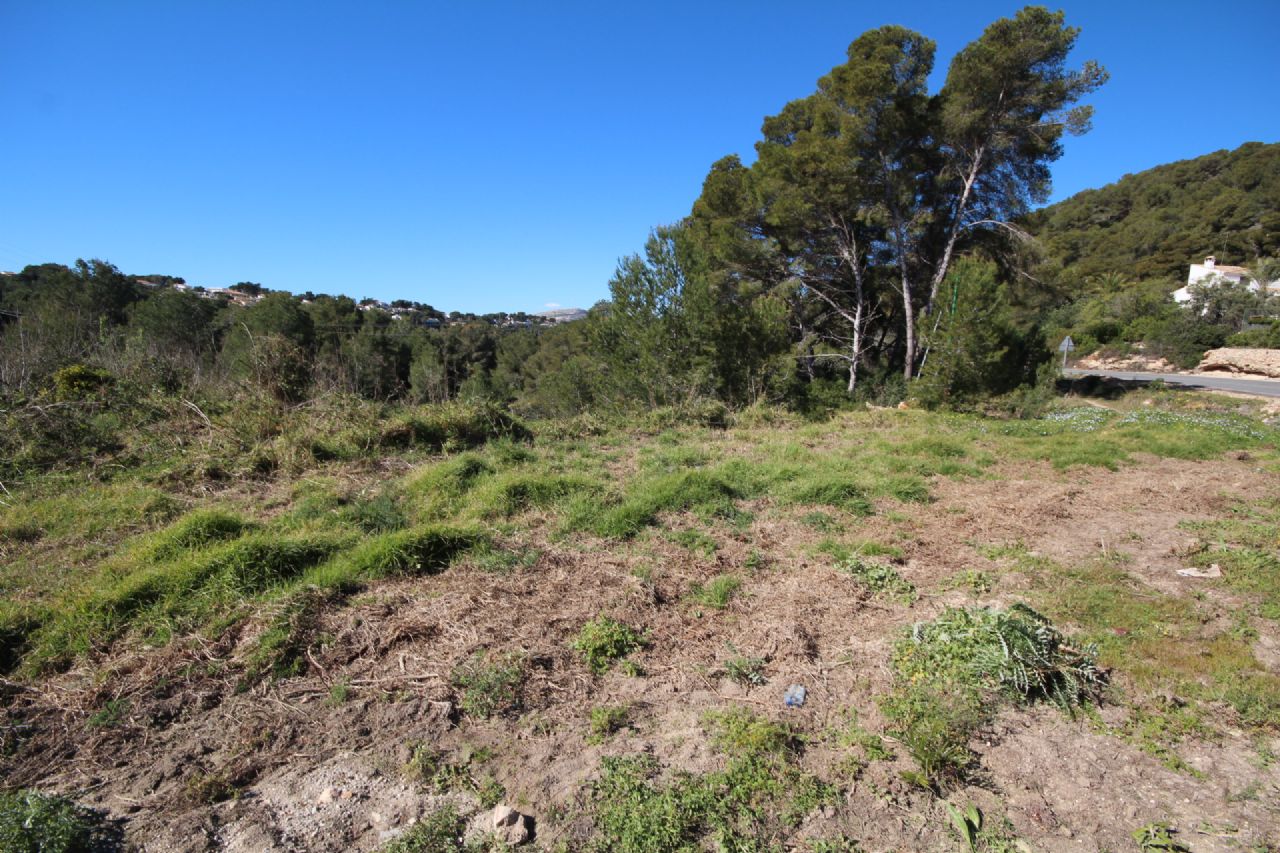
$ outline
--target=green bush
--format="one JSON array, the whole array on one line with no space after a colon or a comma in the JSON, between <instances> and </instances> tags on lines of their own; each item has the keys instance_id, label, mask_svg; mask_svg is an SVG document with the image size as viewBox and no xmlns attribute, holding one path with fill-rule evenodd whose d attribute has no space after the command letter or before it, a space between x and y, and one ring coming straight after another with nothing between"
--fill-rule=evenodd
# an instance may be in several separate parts
<instances>
[{"instance_id":1,"label":"green bush","mask_svg":"<svg viewBox=\"0 0 1280 853\"><path fill-rule=\"evenodd\" d=\"M1007 610L979 609L949 609L932 622L916 623L910 636L896 645L893 663L897 683L894 691L880 701L894 733L916 760L920 771L909 778L925 787L938 787L960 778L971 760L967 744L974 731L994 712L993 697L1003 694L1018 702L1049 701L1070 712L1077 705L1099 698L1107 676L1097 667L1095 647L1071 645L1046 619L1027 606L1016 603Z\"/></svg>"},{"instance_id":2,"label":"green bush","mask_svg":"<svg viewBox=\"0 0 1280 853\"><path fill-rule=\"evenodd\" d=\"M380 442L383 447L404 448L416 447L436 451L445 450L452 451L476 447L496 438L527 440L533 436L526 427L501 407L490 403L476 402L451 402L438 405L420 407L400 416L382 431Z\"/></svg>"},{"instance_id":3,"label":"green bush","mask_svg":"<svg viewBox=\"0 0 1280 853\"><path fill-rule=\"evenodd\" d=\"M59 401L84 400L112 387L116 381L108 371L82 364L74 364L56 371L51 378L53 388L54 398Z\"/></svg>"},{"instance_id":4,"label":"green bush","mask_svg":"<svg viewBox=\"0 0 1280 853\"><path fill-rule=\"evenodd\" d=\"M8 853L89 853L94 841L95 823L88 812L67 799L30 790L0 793L0 849Z\"/></svg>"}]
</instances>

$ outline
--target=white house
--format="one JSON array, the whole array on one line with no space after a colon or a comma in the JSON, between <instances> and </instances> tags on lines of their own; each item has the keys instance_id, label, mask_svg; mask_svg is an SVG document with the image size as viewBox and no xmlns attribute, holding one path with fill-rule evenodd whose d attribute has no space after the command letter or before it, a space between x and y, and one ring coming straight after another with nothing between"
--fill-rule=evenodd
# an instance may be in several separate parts
<instances>
[{"instance_id":1,"label":"white house","mask_svg":"<svg viewBox=\"0 0 1280 853\"><path fill-rule=\"evenodd\" d=\"M1205 257L1204 264L1191 264L1187 280L1187 285L1177 290L1172 294L1175 301L1179 303L1191 302L1192 297L1190 287L1198 283L1214 284L1224 282L1239 283L1243 281L1247 282L1251 290L1256 291L1264 287L1271 292L1280 292L1280 282L1257 282L1245 267L1218 264L1214 256Z\"/></svg>"}]
</instances>

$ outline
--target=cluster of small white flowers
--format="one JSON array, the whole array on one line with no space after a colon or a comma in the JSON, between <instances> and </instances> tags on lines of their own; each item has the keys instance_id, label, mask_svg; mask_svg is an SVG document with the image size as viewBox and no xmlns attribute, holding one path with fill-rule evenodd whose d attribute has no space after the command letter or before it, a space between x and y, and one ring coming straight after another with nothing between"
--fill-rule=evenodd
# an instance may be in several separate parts
<instances>
[{"instance_id":1,"label":"cluster of small white flowers","mask_svg":"<svg viewBox=\"0 0 1280 853\"><path fill-rule=\"evenodd\" d=\"M1095 407L1085 407L1081 406L1052 412L1044 416L1041 420L1060 425L1067 430L1075 432L1093 432L1107 424L1115 416L1111 411Z\"/></svg>"},{"instance_id":2,"label":"cluster of small white flowers","mask_svg":"<svg viewBox=\"0 0 1280 853\"><path fill-rule=\"evenodd\" d=\"M1215 430L1234 436L1260 440L1276 437L1276 430L1270 430L1251 420L1222 414L1194 413L1181 413L1156 410L1130 412L1116 422L1116 426L1135 425L1147 425L1170 426L1183 425Z\"/></svg>"}]
</instances>

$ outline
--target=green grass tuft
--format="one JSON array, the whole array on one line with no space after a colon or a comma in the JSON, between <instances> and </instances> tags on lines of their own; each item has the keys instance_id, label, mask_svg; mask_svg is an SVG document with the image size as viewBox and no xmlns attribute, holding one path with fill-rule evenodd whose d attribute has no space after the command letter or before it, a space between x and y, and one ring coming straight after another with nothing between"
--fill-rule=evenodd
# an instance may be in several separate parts
<instances>
[{"instance_id":1,"label":"green grass tuft","mask_svg":"<svg viewBox=\"0 0 1280 853\"><path fill-rule=\"evenodd\" d=\"M719 610L723 610L740 590L742 585L741 579L735 575L729 574L722 574L714 577L705 584L695 584L690 591L690 599L703 606Z\"/></svg>"}]
</instances>

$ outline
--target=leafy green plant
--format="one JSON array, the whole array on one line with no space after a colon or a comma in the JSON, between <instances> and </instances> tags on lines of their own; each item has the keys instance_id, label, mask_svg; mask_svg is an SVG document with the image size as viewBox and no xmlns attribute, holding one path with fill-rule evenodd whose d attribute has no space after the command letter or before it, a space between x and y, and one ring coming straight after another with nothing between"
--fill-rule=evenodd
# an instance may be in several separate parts
<instances>
[{"instance_id":1,"label":"leafy green plant","mask_svg":"<svg viewBox=\"0 0 1280 853\"><path fill-rule=\"evenodd\" d=\"M10 853L88 853L93 842L95 822L88 812L66 798L45 794L32 789L0 793L0 849Z\"/></svg>"},{"instance_id":2,"label":"leafy green plant","mask_svg":"<svg viewBox=\"0 0 1280 853\"><path fill-rule=\"evenodd\" d=\"M940 789L962 778L973 759L967 743L983 719L983 710L973 693L945 694L926 686L915 685L895 691L882 699L881 706L891 725L891 730L916 762L919 771L904 771L904 779L923 788Z\"/></svg>"},{"instance_id":3,"label":"leafy green plant","mask_svg":"<svg viewBox=\"0 0 1280 853\"><path fill-rule=\"evenodd\" d=\"M589 743L597 744L601 743L614 733L622 729L627 722L631 710L626 706L598 706L591 709L590 716L590 733L587 739Z\"/></svg>"},{"instance_id":4,"label":"leafy green plant","mask_svg":"<svg viewBox=\"0 0 1280 853\"><path fill-rule=\"evenodd\" d=\"M629 626L608 617L602 616L585 623L572 643L572 647L582 655L591 671L598 675L603 674L616 662L645 645L644 637Z\"/></svg>"},{"instance_id":5,"label":"leafy green plant","mask_svg":"<svg viewBox=\"0 0 1280 853\"><path fill-rule=\"evenodd\" d=\"M944 803L947 813L952 825L970 851L976 851L980 832L983 826L983 816L980 810L974 805L970 804L962 811L951 803Z\"/></svg>"},{"instance_id":6,"label":"leafy green plant","mask_svg":"<svg viewBox=\"0 0 1280 853\"><path fill-rule=\"evenodd\" d=\"M89 728L110 728L120 724L128 710L130 704L128 698L116 698L108 701L85 722Z\"/></svg>"},{"instance_id":7,"label":"leafy green plant","mask_svg":"<svg viewBox=\"0 0 1280 853\"><path fill-rule=\"evenodd\" d=\"M740 706L734 706L722 711L710 711L704 714L702 720L703 724L710 732L712 745L726 754L752 756L777 755L793 750L797 742L797 736L790 726L770 720Z\"/></svg>"},{"instance_id":8,"label":"leafy green plant","mask_svg":"<svg viewBox=\"0 0 1280 853\"><path fill-rule=\"evenodd\" d=\"M1067 641L1045 617L1023 604L1016 603L1006 610L984 609L949 609L932 622L915 624L910 639L899 645L895 653L895 667L908 677L941 679L1003 689L1022 701L1048 700L1067 710L1083 702L1097 698L1106 683L1106 675L1097 665L1097 648L1087 643L1078 647Z\"/></svg>"},{"instance_id":9,"label":"leafy green plant","mask_svg":"<svg viewBox=\"0 0 1280 853\"><path fill-rule=\"evenodd\" d=\"M762 686L766 681L763 671L766 661L762 658L740 655L736 655L726 659L723 665L725 673L730 680L744 687Z\"/></svg>"},{"instance_id":10,"label":"leafy green plant","mask_svg":"<svg viewBox=\"0 0 1280 853\"><path fill-rule=\"evenodd\" d=\"M932 622L915 624L909 637L899 643L894 654L896 689L880 702L894 727L894 732L916 761L919 771L911 773L911 781L935 789L962 777L972 758L967 745L972 734L992 712L991 698L1002 693L1020 702L1047 700L1070 712L1078 705L1097 698L1107 680L1096 664L1096 650L1088 646L1074 647L1043 617L1025 605L1015 604L1005 611L986 609L949 609Z\"/></svg>"},{"instance_id":11,"label":"leafy green plant","mask_svg":"<svg viewBox=\"0 0 1280 853\"><path fill-rule=\"evenodd\" d=\"M1142 851L1168 851L1168 853L1190 853L1190 849L1174 838L1178 831L1165 822L1153 822L1140 827L1133 832L1132 836Z\"/></svg>"},{"instance_id":12,"label":"leafy green plant","mask_svg":"<svg viewBox=\"0 0 1280 853\"><path fill-rule=\"evenodd\" d=\"M482 652L478 652L454 669L451 676L451 684L462 693L458 704L463 712L471 716L486 718L498 713L512 711L518 707L525 674L525 661L523 655L512 653L491 660Z\"/></svg>"},{"instance_id":13,"label":"leafy green plant","mask_svg":"<svg viewBox=\"0 0 1280 853\"><path fill-rule=\"evenodd\" d=\"M335 680L330 686L329 695L326 702L329 706L334 707L343 704L349 697L351 689L350 678L343 677Z\"/></svg>"},{"instance_id":14,"label":"leafy green plant","mask_svg":"<svg viewBox=\"0 0 1280 853\"><path fill-rule=\"evenodd\" d=\"M913 584L903 578L891 564L857 555L853 555L837 564L836 569L853 577L877 594L883 593L908 603L916 598L916 590Z\"/></svg>"}]
</instances>

